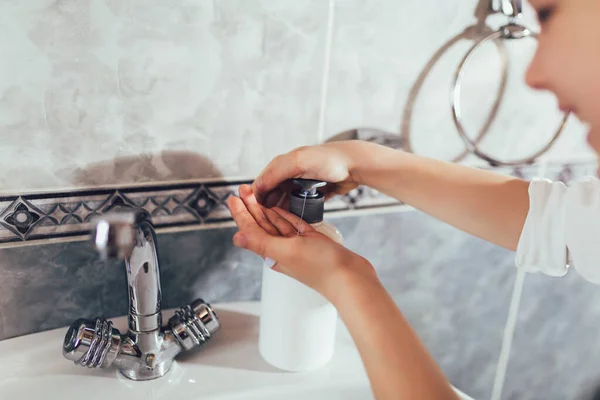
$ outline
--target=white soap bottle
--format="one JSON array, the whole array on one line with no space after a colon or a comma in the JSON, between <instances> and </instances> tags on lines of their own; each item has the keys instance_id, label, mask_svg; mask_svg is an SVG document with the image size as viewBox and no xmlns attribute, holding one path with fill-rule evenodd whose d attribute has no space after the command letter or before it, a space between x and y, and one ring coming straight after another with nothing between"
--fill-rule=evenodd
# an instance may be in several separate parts
<instances>
[{"instance_id":1,"label":"white soap bottle","mask_svg":"<svg viewBox=\"0 0 600 400\"><path fill-rule=\"evenodd\" d=\"M303 284L283 274L277 272L266 266L263 269L261 310L259 336L259 351L264 360L279 369L296 372L317 369L327 364L331 359L334 352L337 321L337 311L333 305L317 292ZM303 179L298 179L293 182L300 186L299 190L293 192L290 197L290 211L299 216L317 230L339 243L343 240L339 231L332 225L323 221L324 205L324 195L316 189L323 186L327 182ZM314 262L318 262L317 256Z\"/></svg>"}]
</instances>

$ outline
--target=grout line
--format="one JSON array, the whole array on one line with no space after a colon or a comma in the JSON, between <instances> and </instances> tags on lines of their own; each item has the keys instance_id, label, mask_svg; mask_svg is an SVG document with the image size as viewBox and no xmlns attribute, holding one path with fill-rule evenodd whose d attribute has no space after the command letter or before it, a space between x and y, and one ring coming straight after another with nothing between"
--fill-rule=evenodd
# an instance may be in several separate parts
<instances>
[{"instance_id":1,"label":"grout line","mask_svg":"<svg viewBox=\"0 0 600 400\"><path fill-rule=\"evenodd\" d=\"M540 163L547 162L551 164L561 164L584 163L591 163L598 162L598 157L593 154L576 154L578 155L562 156L542 156L538 159L536 163Z\"/></svg>"},{"instance_id":2,"label":"grout line","mask_svg":"<svg viewBox=\"0 0 600 400\"><path fill-rule=\"evenodd\" d=\"M538 166L538 169L537 173L539 177L546 177L548 164L549 164L548 160L541 160Z\"/></svg>"},{"instance_id":3,"label":"grout line","mask_svg":"<svg viewBox=\"0 0 600 400\"><path fill-rule=\"evenodd\" d=\"M525 271L518 269L516 275L515 281L509 307L508 316L503 335L501 349L496 370L491 396L491 400L501 400L502 393L505 383L512 344L517 323L518 316L526 275ZM548 164L548 160L540 160L538 167L537 176L542 177L546 176Z\"/></svg>"},{"instance_id":4,"label":"grout line","mask_svg":"<svg viewBox=\"0 0 600 400\"><path fill-rule=\"evenodd\" d=\"M514 334L516 327L517 320L525 278L525 271L519 269L517 272L511 299L508 316L502 340L502 345L498 362L492 391L491 400L500 400L505 381L506 375Z\"/></svg>"},{"instance_id":5,"label":"grout line","mask_svg":"<svg viewBox=\"0 0 600 400\"><path fill-rule=\"evenodd\" d=\"M70 186L42 189L13 191L0 189L0 197L22 197L34 195L48 195L49 199L52 195L68 193L74 197L79 195L83 192L114 191L114 190L125 191L132 189L146 189L149 191L159 190L166 187L184 185L200 185L216 183L216 184L223 183L239 184L242 182L251 182L256 178L249 176L233 176L205 178L197 178L173 180L124 183L75 186Z\"/></svg>"},{"instance_id":6,"label":"grout line","mask_svg":"<svg viewBox=\"0 0 600 400\"><path fill-rule=\"evenodd\" d=\"M336 211L338 210L325 211L325 219L332 219L348 217L373 216L378 215L382 215L394 213L402 213L407 212L416 211L416 209L412 207L405 204L399 204L395 205L388 205L376 208L353 209L347 210L348 209Z\"/></svg>"},{"instance_id":7,"label":"grout line","mask_svg":"<svg viewBox=\"0 0 600 400\"><path fill-rule=\"evenodd\" d=\"M326 31L325 45L323 69L323 73L321 85L321 93L318 126L318 143L323 143L325 139L325 122L327 110L328 97L329 81L331 62L331 57L333 42L333 36L335 20L335 4L336 0L329 0L328 10L327 33Z\"/></svg>"}]
</instances>

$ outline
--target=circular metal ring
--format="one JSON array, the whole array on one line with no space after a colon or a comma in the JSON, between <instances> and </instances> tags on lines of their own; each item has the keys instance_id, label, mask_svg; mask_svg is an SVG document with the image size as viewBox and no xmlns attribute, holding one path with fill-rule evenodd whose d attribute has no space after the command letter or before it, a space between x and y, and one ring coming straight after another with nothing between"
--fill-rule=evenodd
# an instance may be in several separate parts
<instances>
[{"instance_id":1,"label":"circular metal ring","mask_svg":"<svg viewBox=\"0 0 600 400\"><path fill-rule=\"evenodd\" d=\"M532 37L537 39L537 35L521 25L513 24L509 24L479 39L475 43L467 53L459 65L455 74L451 99L451 103L454 122L460 136L469 152L486 161L493 166L513 166L533 163L536 159L550 149L554 144L563 130L570 113L565 114L559 127L551 139L545 146L535 153L527 157L521 159L510 161L506 161L500 160L479 149L477 141L472 140L466 133L462 121L460 105L460 101L461 83L464 72L464 68L470 59L483 44L489 41L494 41L500 39L519 39L528 37Z\"/></svg>"},{"instance_id":2,"label":"circular metal ring","mask_svg":"<svg viewBox=\"0 0 600 400\"><path fill-rule=\"evenodd\" d=\"M468 40L474 42L482 36L493 31L485 25L483 27L475 26L469 27L459 34L447 41L429 60L425 68L414 83L410 91L408 99L405 105L402 120L400 136L403 150L410 153L415 153L412 145L411 136L412 116L414 106L419 96L422 86L434 67L439 61L453 46L463 40ZM494 41L501 58L502 67L500 73L500 84L496 93L495 101L489 111L485 122L479 131L474 141L478 145L486 136L495 119L500 106L505 95L508 78L508 56L503 41L499 40ZM470 153L468 149L464 148L461 152L450 159L451 162L460 162Z\"/></svg>"}]
</instances>

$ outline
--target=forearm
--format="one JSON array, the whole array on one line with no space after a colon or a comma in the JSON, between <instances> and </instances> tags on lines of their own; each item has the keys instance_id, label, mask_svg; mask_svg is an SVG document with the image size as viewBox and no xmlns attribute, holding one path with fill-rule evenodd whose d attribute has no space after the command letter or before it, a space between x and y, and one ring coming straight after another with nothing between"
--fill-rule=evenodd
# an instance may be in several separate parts
<instances>
[{"instance_id":1,"label":"forearm","mask_svg":"<svg viewBox=\"0 0 600 400\"><path fill-rule=\"evenodd\" d=\"M381 400L404 398L408 399L435 400L458 399L457 395L387 292L376 282L357 282L347 281L344 286L346 289L333 300L360 353L372 386L376 399Z\"/></svg>"},{"instance_id":2,"label":"forearm","mask_svg":"<svg viewBox=\"0 0 600 400\"><path fill-rule=\"evenodd\" d=\"M457 164L425 158L369 143L363 143L355 147L352 157L356 161L352 174L359 183L372 187L382 192L473 235L509 249L515 250L529 209L528 182L523 180Z\"/></svg>"}]
</instances>

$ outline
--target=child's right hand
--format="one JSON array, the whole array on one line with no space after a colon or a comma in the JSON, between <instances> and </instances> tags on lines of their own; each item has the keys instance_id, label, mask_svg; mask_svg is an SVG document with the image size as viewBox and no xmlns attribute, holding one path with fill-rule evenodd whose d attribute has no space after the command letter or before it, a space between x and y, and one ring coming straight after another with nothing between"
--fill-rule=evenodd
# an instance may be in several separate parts
<instances>
[{"instance_id":1,"label":"child's right hand","mask_svg":"<svg viewBox=\"0 0 600 400\"><path fill-rule=\"evenodd\" d=\"M354 174L355 161L360 154L364 142L356 141L345 141L341 142L334 142L316 146L300 147L286 154L281 155L272 160L255 181L251 187L260 203L268 207L277 205L285 193L291 191L288 180L296 178L305 178L325 181L329 183L323 190L328 198L334 195L345 194L360 185Z\"/></svg>"}]
</instances>

